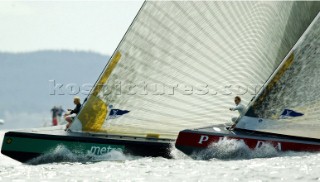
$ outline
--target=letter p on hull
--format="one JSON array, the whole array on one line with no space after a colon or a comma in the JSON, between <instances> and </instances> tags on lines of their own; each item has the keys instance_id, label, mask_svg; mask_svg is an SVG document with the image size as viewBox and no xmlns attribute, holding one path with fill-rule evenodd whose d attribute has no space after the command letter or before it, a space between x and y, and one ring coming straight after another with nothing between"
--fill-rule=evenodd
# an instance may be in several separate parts
<instances>
[{"instance_id":1,"label":"letter p on hull","mask_svg":"<svg viewBox=\"0 0 320 182\"><path fill-rule=\"evenodd\" d=\"M209 137L206 135L201 135L200 139L198 143L201 144L204 142L208 141Z\"/></svg>"}]
</instances>

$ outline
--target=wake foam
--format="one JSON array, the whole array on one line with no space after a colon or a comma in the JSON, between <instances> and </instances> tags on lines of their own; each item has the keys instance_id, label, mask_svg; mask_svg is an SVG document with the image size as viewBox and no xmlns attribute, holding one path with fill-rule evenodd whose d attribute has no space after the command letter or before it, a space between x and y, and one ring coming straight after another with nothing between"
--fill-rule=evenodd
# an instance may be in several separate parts
<instances>
[{"instance_id":1,"label":"wake foam","mask_svg":"<svg viewBox=\"0 0 320 182\"><path fill-rule=\"evenodd\" d=\"M197 160L208 160L212 159L229 160L254 159L252 158L268 158L281 156L283 157L303 156L313 154L315 153L303 152L296 152L292 151L282 152L275 149L271 144L264 143L256 149L251 149L241 140L229 139L225 138L216 143L213 144L208 148L199 152L196 152L189 156L180 151L174 147L174 143L171 144L171 151L170 153L173 159L179 160L180 159L190 159L190 157ZM88 163L106 161L121 161L141 159L142 157L125 154L122 152L117 150L113 150L105 154L101 155L96 155L89 152L85 154L75 151L71 151L63 145L59 145L54 149L42 155L27 162L27 164L35 165L40 164L54 163L69 162L73 163L77 162L84 163Z\"/></svg>"},{"instance_id":2,"label":"wake foam","mask_svg":"<svg viewBox=\"0 0 320 182\"><path fill-rule=\"evenodd\" d=\"M40 164L52 163L69 162L73 162L88 163L92 162L109 161L118 161L131 160L136 158L138 157L123 154L121 151L113 150L105 154L101 155L96 155L92 153L88 152L87 154L77 153L77 151L71 151L66 147L63 145L59 145L54 149L42 155L27 162L29 164L35 165Z\"/></svg>"},{"instance_id":3,"label":"wake foam","mask_svg":"<svg viewBox=\"0 0 320 182\"><path fill-rule=\"evenodd\" d=\"M170 150L170 156L174 159L188 159L191 158L179 150L175 147L175 143L171 143Z\"/></svg>"},{"instance_id":4,"label":"wake foam","mask_svg":"<svg viewBox=\"0 0 320 182\"><path fill-rule=\"evenodd\" d=\"M241 140L230 139L224 138L218 142L213 144L207 149L195 153L190 156L193 158L199 160L208 160L213 158L225 160L245 159L260 158L266 158L275 157L280 155L284 152L277 151L271 144L265 143L258 147L259 148L251 149Z\"/></svg>"}]
</instances>

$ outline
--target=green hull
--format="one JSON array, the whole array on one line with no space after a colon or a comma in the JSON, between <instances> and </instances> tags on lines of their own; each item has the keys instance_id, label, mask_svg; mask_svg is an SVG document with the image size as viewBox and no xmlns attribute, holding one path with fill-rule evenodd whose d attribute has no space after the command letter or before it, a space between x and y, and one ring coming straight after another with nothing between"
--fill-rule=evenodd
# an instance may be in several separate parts
<instances>
[{"instance_id":1,"label":"green hull","mask_svg":"<svg viewBox=\"0 0 320 182\"><path fill-rule=\"evenodd\" d=\"M140 156L163 157L170 158L170 149L172 140L153 139L135 137L131 137L103 135L94 135L86 133L70 133L58 130L60 131L29 132L7 132L4 137L2 146L1 153L21 162L27 162L41 156L54 153L59 147L61 147L78 156L88 156L88 157L104 155L112 151L119 151L125 154L128 154ZM60 161L64 161L65 158L57 156L56 159L51 157L50 161L42 161L41 163Z\"/></svg>"}]
</instances>

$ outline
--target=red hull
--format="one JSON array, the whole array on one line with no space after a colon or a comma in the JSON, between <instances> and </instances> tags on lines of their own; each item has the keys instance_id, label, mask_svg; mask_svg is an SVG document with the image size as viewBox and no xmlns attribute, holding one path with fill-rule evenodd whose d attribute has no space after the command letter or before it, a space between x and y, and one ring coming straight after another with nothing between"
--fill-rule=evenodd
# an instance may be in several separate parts
<instances>
[{"instance_id":1,"label":"red hull","mask_svg":"<svg viewBox=\"0 0 320 182\"><path fill-rule=\"evenodd\" d=\"M225 126L217 126L199 129L193 130L185 130L180 132L176 141L176 148L188 155L191 155L206 149L214 143L217 143L224 138L231 139L241 140L251 149L255 149L261 147L264 143L268 143L275 147L278 151L306 151L311 152L320 151L320 139L317 139L298 137L281 135L266 133L248 131L240 130L231 131L227 130Z\"/></svg>"}]
</instances>

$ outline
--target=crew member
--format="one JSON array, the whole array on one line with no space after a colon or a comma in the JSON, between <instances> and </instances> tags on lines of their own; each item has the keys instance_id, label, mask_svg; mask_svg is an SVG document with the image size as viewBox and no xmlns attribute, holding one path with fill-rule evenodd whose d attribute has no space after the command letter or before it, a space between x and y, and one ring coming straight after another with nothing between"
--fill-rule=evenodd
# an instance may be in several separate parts
<instances>
[{"instance_id":1,"label":"crew member","mask_svg":"<svg viewBox=\"0 0 320 182\"><path fill-rule=\"evenodd\" d=\"M234 117L231 119L234 124L232 127L233 128L237 122L238 118L239 118L245 114L246 109L244 105L242 104L241 103L241 98L238 96L237 95L234 99L235 104L236 106L232 108L230 108L230 111L236 111L236 109L239 113L239 117Z\"/></svg>"},{"instance_id":2,"label":"crew member","mask_svg":"<svg viewBox=\"0 0 320 182\"><path fill-rule=\"evenodd\" d=\"M64 115L65 120L69 123L67 124L66 127L67 130L70 126L72 122L75 117L80 111L81 107L80 98L78 97L74 97L74 101L73 101L76 106L73 110L69 109L66 110L70 111Z\"/></svg>"},{"instance_id":3,"label":"crew member","mask_svg":"<svg viewBox=\"0 0 320 182\"><path fill-rule=\"evenodd\" d=\"M57 126L58 124L58 117L57 119L58 113L58 109L55 105L51 110L52 114L52 126Z\"/></svg>"}]
</instances>

